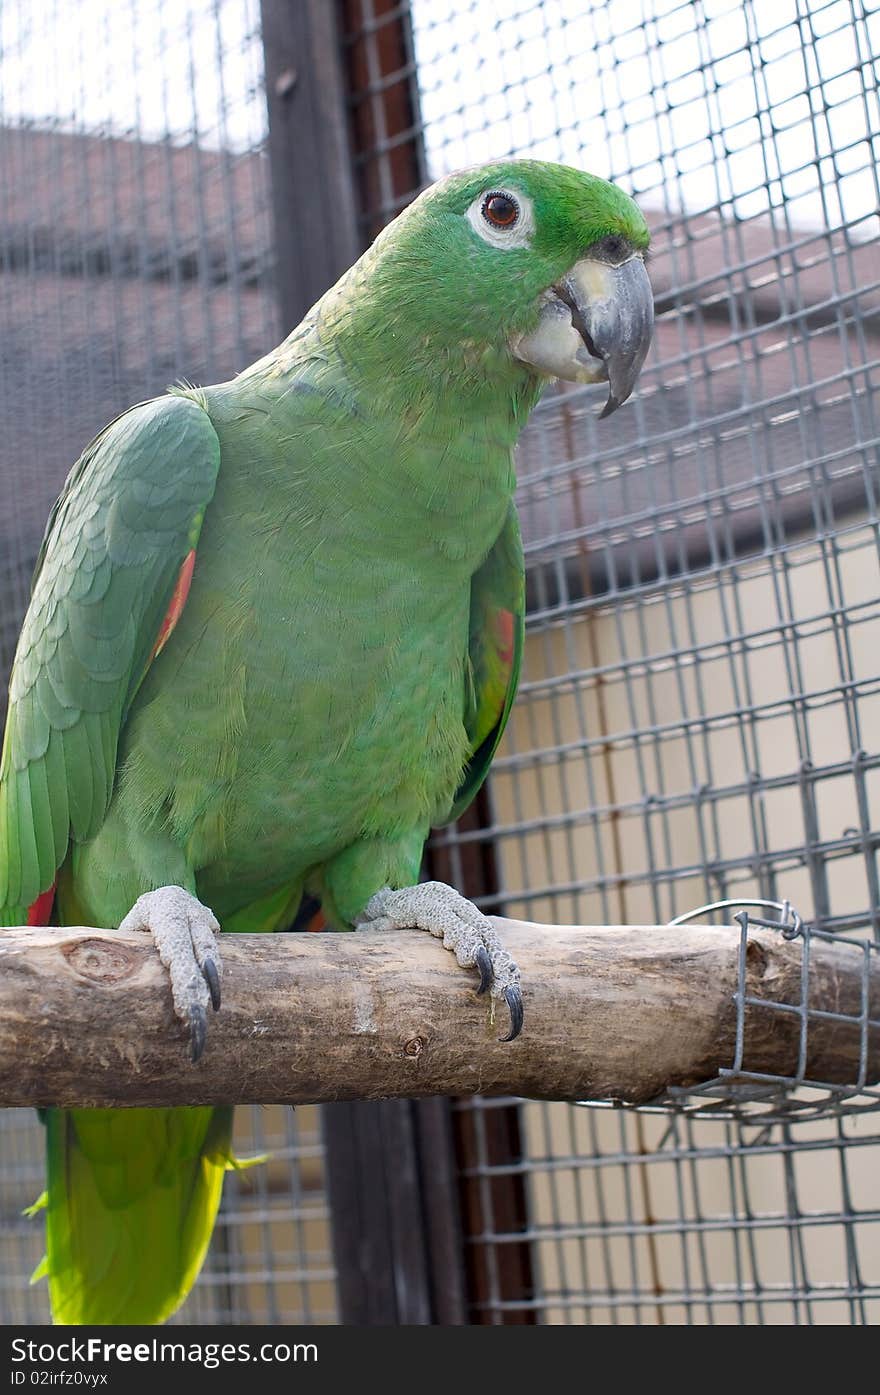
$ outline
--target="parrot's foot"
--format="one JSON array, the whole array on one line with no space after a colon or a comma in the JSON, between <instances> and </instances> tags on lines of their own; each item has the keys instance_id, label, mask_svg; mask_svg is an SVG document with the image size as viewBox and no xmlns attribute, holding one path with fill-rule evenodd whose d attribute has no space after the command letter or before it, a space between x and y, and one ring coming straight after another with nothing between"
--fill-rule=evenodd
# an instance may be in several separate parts
<instances>
[{"instance_id":1,"label":"parrot's foot","mask_svg":"<svg viewBox=\"0 0 880 1395\"><path fill-rule=\"evenodd\" d=\"M399 890L384 888L372 897L357 920L358 925L380 930L411 928L422 929L443 940L444 947L453 952L462 967L475 966L480 972L479 995L489 990L492 1000L504 999L510 1012L510 1031L501 1041L511 1041L518 1036L522 1028L524 1015L519 970L511 955L503 946L490 921L470 902L451 887L441 882L428 882Z\"/></svg>"},{"instance_id":2,"label":"parrot's foot","mask_svg":"<svg viewBox=\"0 0 880 1395\"><path fill-rule=\"evenodd\" d=\"M140 896L118 929L151 933L163 963L169 972L175 1013L190 1029L192 1061L197 1061L204 1050L207 1026L207 1007L210 1001L215 1011L220 1008L222 964L216 936L221 929L212 912L181 886L166 886Z\"/></svg>"}]
</instances>

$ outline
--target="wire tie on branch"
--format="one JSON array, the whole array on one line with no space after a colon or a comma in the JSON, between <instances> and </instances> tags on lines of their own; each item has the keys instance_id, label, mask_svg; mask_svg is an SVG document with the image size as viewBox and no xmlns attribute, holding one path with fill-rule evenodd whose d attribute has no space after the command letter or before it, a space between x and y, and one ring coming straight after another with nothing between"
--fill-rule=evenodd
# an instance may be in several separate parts
<instances>
[{"instance_id":1,"label":"wire tie on branch","mask_svg":"<svg viewBox=\"0 0 880 1395\"><path fill-rule=\"evenodd\" d=\"M803 934L803 919L787 899L781 901L761 899L733 898L705 904L672 919L667 923L670 927L680 925L712 912L740 907L758 907L775 910L779 913L777 920L771 920L748 914L747 910L734 917L745 932L750 925L780 930L785 940L793 940Z\"/></svg>"}]
</instances>

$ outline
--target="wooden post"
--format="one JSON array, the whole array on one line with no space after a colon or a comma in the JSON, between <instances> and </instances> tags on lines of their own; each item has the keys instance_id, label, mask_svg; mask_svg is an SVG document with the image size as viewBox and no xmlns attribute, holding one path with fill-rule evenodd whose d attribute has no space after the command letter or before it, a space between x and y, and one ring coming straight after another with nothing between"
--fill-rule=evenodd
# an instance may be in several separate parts
<instances>
[{"instance_id":1,"label":"wooden post","mask_svg":"<svg viewBox=\"0 0 880 1395\"><path fill-rule=\"evenodd\" d=\"M269 122L269 150L275 233L276 271L280 306L285 332L291 331L314 302L355 261L363 249L358 224L349 140L347 106L335 6L324 0L260 0Z\"/></svg>"}]
</instances>

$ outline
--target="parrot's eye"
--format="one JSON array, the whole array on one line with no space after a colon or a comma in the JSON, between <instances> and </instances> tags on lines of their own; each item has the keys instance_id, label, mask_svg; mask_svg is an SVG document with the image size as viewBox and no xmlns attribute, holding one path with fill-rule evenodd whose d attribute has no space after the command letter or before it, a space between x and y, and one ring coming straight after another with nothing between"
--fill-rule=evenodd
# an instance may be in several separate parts
<instances>
[{"instance_id":1,"label":"parrot's eye","mask_svg":"<svg viewBox=\"0 0 880 1395\"><path fill-rule=\"evenodd\" d=\"M503 252L512 252L529 246L535 229L535 222L532 204L527 194L518 190L490 188L477 196L466 211L465 216L472 229L482 241Z\"/></svg>"},{"instance_id":2,"label":"parrot's eye","mask_svg":"<svg viewBox=\"0 0 880 1395\"><path fill-rule=\"evenodd\" d=\"M481 208L482 217L493 227L499 229L506 229L514 227L519 218L519 206L516 200L509 194L499 191L493 191L484 197Z\"/></svg>"}]
</instances>

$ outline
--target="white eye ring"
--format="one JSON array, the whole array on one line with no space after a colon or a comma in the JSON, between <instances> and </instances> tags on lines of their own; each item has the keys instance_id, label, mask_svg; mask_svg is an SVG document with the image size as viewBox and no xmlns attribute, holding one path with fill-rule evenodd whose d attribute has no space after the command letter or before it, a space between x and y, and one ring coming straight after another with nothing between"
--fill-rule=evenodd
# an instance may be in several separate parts
<instances>
[{"instance_id":1,"label":"white eye ring","mask_svg":"<svg viewBox=\"0 0 880 1395\"><path fill-rule=\"evenodd\" d=\"M531 201L519 191L494 186L481 192L466 211L465 216L471 227L485 243L502 250L510 250L529 246L534 229L534 217ZM483 211L487 199L494 194L503 195L516 204L519 211L515 222L506 228L493 226L487 219Z\"/></svg>"}]
</instances>

